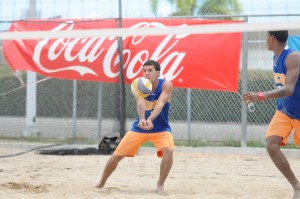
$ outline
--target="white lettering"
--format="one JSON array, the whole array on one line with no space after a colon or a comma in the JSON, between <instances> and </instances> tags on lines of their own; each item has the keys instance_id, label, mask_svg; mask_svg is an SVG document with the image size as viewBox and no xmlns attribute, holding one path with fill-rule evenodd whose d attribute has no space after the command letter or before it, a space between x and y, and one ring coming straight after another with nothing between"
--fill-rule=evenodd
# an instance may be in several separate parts
<instances>
[{"instance_id":1,"label":"white lettering","mask_svg":"<svg viewBox=\"0 0 300 199\"><path fill-rule=\"evenodd\" d=\"M97 72L90 68L90 64L94 64L97 69L103 70L104 75L109 78L114 78L120 75L119 68L120 60L118 54L118 40L114 37L93 37L91 38L85 37L83 38L68 38L52 40L46 39L39 41L35 47L33 58L39 69L47 73L52 73L67 70L72 70L77 72L82 75L87 74L98 76ZM145 46L141 49L146 36L123 37L123 41L132 49L123 48L124 66L125 74L128 79L133 79L141 72L143 63L149 59L154 59L161 63L162 68L161 72L161 76L171 81L178 77L184 68L181 64L186 54L185 52L180 52L175 50L178 43L189 35L180 34L176 35L159 36L163 39L155 46ZM45 58L41 59L41 55L47 55L48 60L53 62L59 59L63 59L65 62L63 67L56 69L49 69L43 65L41 60L45 60ZM156 22L141 22L129 27L132 28L165 27L163 24ZM58 25L51 31L72 30L75 24L66 22ZM101 63L100 57L104 57ZM111 43L108 48L107 43ZM73 63L68 67L68 63ZM134 47L138 45L138 49ZM72 64L77 63L75 66Z\"/></svg>"},{"instance_id":2,"label":"white lettering","mask_svg":"<svg viewBox=\"0 0 300 199\"><path fill-rule=\"evenodd\" d=\"M49 69L43 66L41 62L41 56L43 48L48 44L49 40L50 39L45 39L37 43L36 47L34 49L33 57L33 61L36 63L38 68L43 71L47 73L53 73L63 71L72 70L77 72L82 76L86 74L92 74L96 76L98 76L96 72L87 67L79 65L80 66L70 66L62 68L54 69ZM66 47L68 42L61 42L64 41L59 39L54 43L54 45L49 47L48 55L48 59L53 61L54 60L58 58L58 57L63 51ZM62 29L68 24L64 23L58 26L51 31L57 31ZM55 51L58 47L60 43L62 43L64 47L60 49L59 50L57 54L55 54ZM73 24L72 24L66 29L69 30L73 28ZM67 39L67 41L70 41L70 39Z\"/></svg>"}]
</instances>

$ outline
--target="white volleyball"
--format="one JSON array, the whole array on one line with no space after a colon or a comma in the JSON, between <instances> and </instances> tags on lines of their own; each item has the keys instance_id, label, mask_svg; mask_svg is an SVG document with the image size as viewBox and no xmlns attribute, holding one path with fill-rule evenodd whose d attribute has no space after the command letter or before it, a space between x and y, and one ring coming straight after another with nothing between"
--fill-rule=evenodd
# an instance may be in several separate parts
<instances>
[{"instance_id":1,"label":"white volleyball","mask_svg":"<svg viewBox=\"0 0 300 199\"><path fill-rule=\"evenodd\" d=\"M131 90L134 95L137 95L142 97L145 98L152 92L152 83L147 78L143 77L139 77L135 79L134 80L131 84Z\"/></svg>"}]
</instances>

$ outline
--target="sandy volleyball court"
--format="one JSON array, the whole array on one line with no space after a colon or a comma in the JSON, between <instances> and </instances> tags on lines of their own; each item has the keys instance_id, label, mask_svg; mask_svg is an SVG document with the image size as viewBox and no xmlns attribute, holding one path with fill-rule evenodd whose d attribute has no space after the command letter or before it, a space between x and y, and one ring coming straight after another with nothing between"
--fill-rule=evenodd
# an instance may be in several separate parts
<instances>
[{"instance_id":1,"label":"sandy volleyball court","mask_svg":"<svg viewBox=\"0 0 300 199\"><path fill-rule=\"evenodd\" d=\"M0 198L22 199L43 198L67 198L71 199L78 198L90 199L95 198L117 198L127 199L154 198L197 199L234 199L238 198L245 199L284 199L292 198L292 189L285 178L279 173L267 155L263 152L256 156L257 151L242 153L240 147L227 152L213 149L204 151L200 148L191 151L176 147L175 151L174 164L165 186L168 196L160 196L155 193L160 161L156 156L153 148L143 148L135 158L125 158L120 164L115 173L109 178L105 188L101 189L93 188L99 177L109 156L101 155L75 155L71 156L41 155L32 152L15 157L1 158L0 169ZM300 176L300 158L294 157L288 157L293 170Z\"/></svg>"}]
</instances>

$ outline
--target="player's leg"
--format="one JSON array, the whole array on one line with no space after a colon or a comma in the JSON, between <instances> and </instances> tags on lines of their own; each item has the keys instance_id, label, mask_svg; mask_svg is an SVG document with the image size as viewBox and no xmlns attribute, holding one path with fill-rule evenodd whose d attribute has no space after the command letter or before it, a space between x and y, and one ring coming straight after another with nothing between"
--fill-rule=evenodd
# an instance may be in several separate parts
<instances>
[{"instance_id":1,"label":"player's leg","mask_svg":"<svg viewBox=\"0 0 300 199\"><path fill-rule=\"evenodd\" d=\"M173 155L174 143L173 138L171 133L167 132L162 132L164 133L155 133L151 135L151 140L154 144L156 148L157 152L157 155L162 158L160 166L160 170L159 179L157 183L157 193L161 195L165 195L166 194L164 188L164 183L167 178L172 166L173 162Z\"/></svg>"},{"instance_id":2,"label":"player's leg","mask_svg":"<svg viewBox=\"0 0 300 199\"><path fill-rule=\"evenodd\" d=\"M268 129L266 141L267 147L266 147L269 155L276 167L277 167L290 183L294 189L295 193L299 191L297 190L300 190L300 186L299 182L291 169L288 161L280 149L280 146L285 145L291 132L293 128L292 123L290 118L284 114L278 111L277 110L272 120Z\"/></svg>"},{"instance_id":3,"label":"player's leg","mask_svg":"<svg viewBox=\"0 0 300 199\"><path fill-rule=\"evenodd\" d=\"M144 134L130 131L126 133L126 134L121 141L115 151L113 155L109 158L103 171L102 176L99 182L96 186L98 188L103 188L105 184L110 175L112 174L117 167L119 162L126 156L129 157L134 157L141 145L145 142L146 138Z\"/></svg>"},{"instance_id":4,"label":"player's leg","mask_svg":"<svg viewBox=\"0 0 300 199\"><path fill-rule=\"evenodd\" d=\"M291 184L293 187L297 187L299 184L299 183L291 169L289 163L286 158L283 154L280 149L280 144L282 140L282 138L278 136L269 136L267 139L267 150L269 154L269 155L276 166L288 180Z\"/></svg>"},{"instance_id":5,"label":"player's leg","mask_svg":"<svg viewBox=\"0 0 300 199\"><path fill-rule=\"evenodd\" d=\"M160 170L159 179L157 183L157 193L161 195L165 195L164 184L165 181L171 169L173 162L173 149L165 147L162 148L163 155L160 166Z\"/></svg>"},{"instance_id":6,"label":"player's leg","mask_svg":"<svg viewBox=\"0 0 300 199\"><path fill-rule=\"evenodd\" d=\"M96 188L103 188L108 178L113 172L117 167L119 162L126 156L121 156L113 154L108 160L103 171L100 181L96 184Z\"/></svg>"},{"instance_id":7,"label":"player's leg","mask_svg":"<svg viewBox=\"0 0 300 199\"><path fill-rule=\"evenodd\" d=\"M300 144L300 120L294 119L293 118L292 123L294 131L294 142L299 148ZM294 199L300 199L300 193L299 182L297 187L296 185L296 188L294 188Z\"/></svg>"}]
</instances>

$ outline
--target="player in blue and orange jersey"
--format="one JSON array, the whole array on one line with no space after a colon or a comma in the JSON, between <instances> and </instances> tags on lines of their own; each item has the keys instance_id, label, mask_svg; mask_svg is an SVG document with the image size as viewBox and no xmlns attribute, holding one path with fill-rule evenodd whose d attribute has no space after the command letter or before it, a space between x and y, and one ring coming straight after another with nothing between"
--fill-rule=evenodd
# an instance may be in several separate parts
<instances>
[{"instance_id":1,"label":"player in blue and orange jersey","mask_svg":"<svg viewBox=\"0 0 300 199\"><path fill-rule=\"evenodd\" d=\"M171 82L159 78L160 74L160 65L157 61L149 60L143 64L143 73L144 77L150 80L152 84L152 92L148 97L144 98L137 95L135 97L138 117L132 126L131 130L127 132L106 164L101 178L95 187L99 188L103 188L108 178L116 168L119 162L125 157L133 157L144 142L151 141L155 145L157 152L157 156L162 158L160 168L159 178L157 182L157 193L165 196L164 183L169 173L173 163L173 155L174 143L168 119L168 114L173 86Z\"/></svg>"},{"instance_id":2,"label":"player in blue and orange jersey","mask_svg":"<svg viewBox=\"0 0 300 199\"><path fill-rule=\"evenodd\" d=\"M300 145L300 76L299 78L300 70L300 54L299 52L288 47L286 44L288 37L288 30L284 31L268 31L267 36L267 43L268 49L274 52L273 64L274 78L276 88L274 90L263 92L248 92L243 95L243 100L247 103L262 101L265 99L276 99L276 110L266 134L266 147L269 155L276 166L282 173L293 187L294 191L294 199L300 199L300 185L287 160L279 148L286 144L289 136L294 129L294 142L296 145Z\"/></svg>"}]
</instances>

